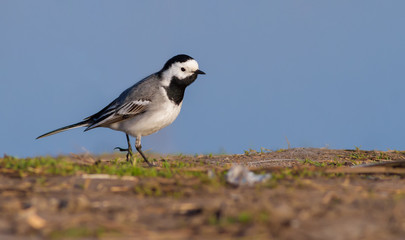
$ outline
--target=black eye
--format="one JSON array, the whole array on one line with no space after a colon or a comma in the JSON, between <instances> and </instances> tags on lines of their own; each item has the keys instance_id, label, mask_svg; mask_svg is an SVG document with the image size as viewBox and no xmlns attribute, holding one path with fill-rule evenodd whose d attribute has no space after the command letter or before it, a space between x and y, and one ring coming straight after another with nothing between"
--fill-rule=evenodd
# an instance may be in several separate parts
<instances>
[{"instance_id":1,"label":"black eye","mask_svg":"<svg viewBox=\"0 0 405 240\"><path fill-rule=\"evenodd\" d=\"M182 66L181 71L183 71L184 73L185 69L184 66L183 68Z\"/></svg>"}]
</instances>

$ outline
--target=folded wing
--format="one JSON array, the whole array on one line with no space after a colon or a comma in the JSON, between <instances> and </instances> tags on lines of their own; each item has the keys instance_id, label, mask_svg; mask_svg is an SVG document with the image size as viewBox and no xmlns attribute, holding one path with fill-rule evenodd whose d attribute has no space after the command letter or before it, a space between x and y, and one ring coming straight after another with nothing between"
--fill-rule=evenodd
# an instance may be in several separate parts
<instances>
[{"instance_id":1,"label":"folded wing","mask_svg":"<svg viewBox=\"0 0 405 240\"><path fill-rule=\"evenodd\" d=\"M105 127L113 123L127 119L133 117L146 111L152 100L144 99L140 99L128 102L127 102L119 106L115 101L110 104L99 112L85 119L86 120L90 120L92 123L84 130L86 131L98 127Z\"/></svg>"}]
</instances>

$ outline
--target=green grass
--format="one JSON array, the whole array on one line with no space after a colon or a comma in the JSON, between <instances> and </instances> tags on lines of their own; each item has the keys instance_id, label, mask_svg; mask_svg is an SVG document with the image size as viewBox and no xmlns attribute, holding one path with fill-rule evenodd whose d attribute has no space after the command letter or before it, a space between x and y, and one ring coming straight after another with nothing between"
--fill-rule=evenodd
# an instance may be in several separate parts
<instances>
[{"instance_id":1,"label":"green grass","mask_svg":"<svg viewBox=\"0 0 405 240\"><path fill-rule=\"evenodd\" d=\"M207 220L208 224L217 226L221 227L225 227L235 225L243 226L244 225L248 225L256 223L260 223L264 224L269 222L270 216L268 212L267 211L257 212L257 210L242 210L227 214L224 216L220 216L216 213L213 213L213 214L209 216Z\"/></svg>"},{"instance_id":2,"label":"green grass","mask_svg":"<svg viewBox=\"0 0 405 240\"><path fill-rule=\"evenodd\" d=\"M301 162L305 165L306 164L317 167L325 167L326 165L326 163L322 162L314 161L310 159L306 158L308 159L302 160L299 161Z\"/></svg>"},{"instance_id":3,"label":"green grass","mask_svg":"<svg viewBox=\"0 0 405 240\"><path fill-rule=\"evenodd\" d=\"M22 159L8 156L0 159L0 171L17 174L21 177L32 176L39 176L36 180L36 185L41 186L46 185L47 177L55 175L62 176L89 174L105 174L119 176L133 176L143 178L154 178L154 181L144 181L137 185L133 191L140 195L157 197L164 196L182 197L187 195L187 191L208 188L211 190L219 189L227 185L225 178L227 171L225 168L216 168L211 165L206 165L202 162L186 162L178 160L163 161L159 162L160 167L146 168L139 164L133 165L118 158L108 161L99 162L94 164L80 164L68 158L61 157L57 158L47 157L28 158ZM341 161L327 162L322 163L308 159L305 159L302 163L310 166L302 168L284 168L276 171L272 171L272 178L264 183L256 185L257 187L276 188L282 180L294 181L304 178L329 177L338 177L339 175L332 173L325 173L324 168L331 165L334 167L342 165ZM175 180L170 183L172 187L167 187L163 178ZM236 216L237 222L244 222L242 215L241 219ZM269 171L262 171L263 174Z\"/></svg>"},{"instance_id":4,"label":"green grass","mask_svg":"<svg viewBox=\"0 0 405 240\"><path fill-rule=\"evenodd\" d=\"M88 174L105 174L119 176L134 176L142 178L153 178L141 182L134 187L133 191L140 195L154 197L159 197L170 196L175 198L179 198L185 196L190 192L201 189L210 190L214 190L226 185L225 177L226 171L211 169L213 176L208 175L208 168L202 168L200 163L190 163L173 160L174 161L165 161L161 163L161 167L146 168L139 165L135 165L115 159L109 162L100 162L96 164L88 165L75 163L65 158L60 158L44 157L20 159L12 157L0 158L0 171L17 174L21 177L36 176L36 184L39 186L45 186L47 181L47 177L56 175L61 176ZM163 179L172 179L169 183ZM84 189L84 186L78 186Z\"/></svg>"},{"instance_id":5,"label":"green grass","mask_svg":"<svg viewBox=\"0 0 405 240\"><path fill-rule=\"evenodd\" d=\"M357 160L357 161L361 160L365 160L367 159L367 155L365 153L359 152L355 152L351 154L350 154L349 158L352 160Z\"/></svg>"},{"instance_id":6,"label":"green grass","mask_svg":"<svg viewBox=\"0 0 405 240\"><path fill-rule=\"evenodd\" d=\"M381 152L380 152L378 156L375 158L378 160L391 160L391 159L387 153Z\"/></svg>"},{"instance_id":7,"label":"green grass","mask_svg":"<svg viewBox=\"0 0 405 240\"><path fill-rule=\"evenodd\" d=\"M175 175L194 176L199 176L206 175L206 171L187 171L187 168L196 167L192 164L179 161L163 162L162 167L156 168L145 168L139 165L135 165L125 162L121 162L116 159L110 162L107 162L90 165L75 163L62 158L42 157L21 159L7 156L7 157L0 159L0 168L10 169L19 173L21 177L29 175L63 175L61 176L80 174L105 174L121 176L131 176L158 177L171 178Z\"/></svg>"},{"instance_id":8,"label":"green grass","mask_svg":"<svg viewBox=\"0 0 405 240\"><path fill-rule=\"evenodd\" d=\"M107 162L100 162L92 165L75 163L65 158L42 157L21 159L12 157L0 158L0 171L17 174L21 177L32 176L40 176L36 179L36 183L40 186L45 185L48 176L55 176L53 175L63 176L87 174L105 174L119 176L133 176L143 178L153 178L157 179L161 178L172 179L176 181L175 185L189 187L195 189L201 188L203 186L208 186L213 189L226 185L225 178L226 170L211 169L212 174L208 175L208 168L204 168L200 162L191 163L174 160L161 162L160 167L143 167L140 164L134 165L125 161L120 161L117 159ZM184 191L166 191L162 190L159 181L151 181L150 184L143 184L138 186L134 191L142 195L149 196L154 196L171 195L175 197L180 197L184 195Z\"/></svg>"}]
</instances>

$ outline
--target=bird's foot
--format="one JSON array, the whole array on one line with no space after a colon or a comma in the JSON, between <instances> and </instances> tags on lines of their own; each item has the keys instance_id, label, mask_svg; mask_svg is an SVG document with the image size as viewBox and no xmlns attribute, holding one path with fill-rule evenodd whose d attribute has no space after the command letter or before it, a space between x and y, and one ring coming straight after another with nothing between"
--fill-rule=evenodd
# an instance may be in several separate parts
<instances>
[{"instance_id":1,"label":"bird's foot","mask_svg":"<svg viewBox=\"0 0 405 240\"><path fill-rule=\"evenodd\" d=\"M119 151L123 152L127 152L130 150L127 148L115 147L114 150L118 149Z\"/></svg>"},{"instance_id":2,"label":"bird's foot","mask_svg":"<svg viewBox=\"0 0 405 240\"><path fill-rule=\"evenodd\" d=\"M127 148L115 147L117 148L113 148L119 150L121 152L127 152L126 157L126 161L128 162L132 162L130 163L134 164L133 153L132 155L132 150L131 148Z\"/></svg>"}]
</instances>

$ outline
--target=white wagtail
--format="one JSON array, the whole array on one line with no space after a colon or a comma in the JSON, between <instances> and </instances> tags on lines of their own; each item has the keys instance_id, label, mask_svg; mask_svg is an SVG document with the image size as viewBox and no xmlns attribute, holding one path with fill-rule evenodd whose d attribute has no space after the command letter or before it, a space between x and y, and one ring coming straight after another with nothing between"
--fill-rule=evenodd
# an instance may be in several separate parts
<instances>
[{"instance_id":1,"label":"white wagtail","mask_svg":"<svg viewBox=\"0 0 405 240\"><path fill-rule=\"evenodd\" d=\"M135 147L149 166L152 166L147 159L141 149L141 137L149 135L169 125L175 120L179 113L181 108L185 90L187 86L194 82L199 74L206 74L199 69L197 61L187 55L181 54L169 59L161 70L145 78L123 92L113 101L99 112L86 118L82 121L65 127L60 128L37 137L37 139L55 134L60 132L79 127L87 127L84 131L99 127L106 127L126 133L128 149L117 148L121 151L127 151L127 159L133 161L131 145L128 134L136 138Z\"/></svg>"}]
</instances>

